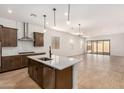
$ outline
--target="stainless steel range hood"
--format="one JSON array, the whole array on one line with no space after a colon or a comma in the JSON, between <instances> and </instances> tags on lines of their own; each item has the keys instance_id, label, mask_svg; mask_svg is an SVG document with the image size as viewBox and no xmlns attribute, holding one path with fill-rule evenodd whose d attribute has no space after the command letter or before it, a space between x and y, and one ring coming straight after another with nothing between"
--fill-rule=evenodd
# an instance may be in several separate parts
<instances>
[{"instance_id":1,"label":"stainless steel range hood","mask_svg":"<svg viewBox=\"0 0 124 93\"><path fill-rule=\"evenodd\" d=\"M23 29L24 33L23 31L23 37L17 40L24 41L33 41L33 39L28 36L28 23L23 22L25 23L23 23L23 27L24 31Z\"/></svg>"}]
</instances>

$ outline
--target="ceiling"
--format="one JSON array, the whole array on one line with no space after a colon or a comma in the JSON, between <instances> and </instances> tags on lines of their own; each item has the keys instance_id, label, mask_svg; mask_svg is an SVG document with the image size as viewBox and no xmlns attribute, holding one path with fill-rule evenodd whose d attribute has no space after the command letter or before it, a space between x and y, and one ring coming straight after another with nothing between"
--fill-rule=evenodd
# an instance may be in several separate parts
<instances>
[{"instance_id":1,"label":"ceiling","mask_svg":"<svg viewBox=\"0 0 124 93\"><path fill-rule=\"evenodd\" d=\"M18 4L13 5L5 4L1 4L0 7L0 17L2 17L19 21L23 21L35 24L42 25L43 25L43 14L45 14L47 15L47 19L46 20L49 24L46 26L52 28L53 26L53 13L52 9L55 8L57 9L56 14L56 19L57 29L63 31L71 33L79 33L78 29L78 25L80 22L81 26L81 30L84 34L88 36L92 36L104 34L119 33L120 33L124 32L124 5L112 5L106 4L108 5L100 4L71 4L70 16L71 24L69 25L66 24L67 16L64 15L65 12L67 12L68 5L66 4L28 4L22 4L24 5ZM37 15L37 17L31 17L30 14L33 13ZM12 14L10 14L8 13L8 9L10 9L13 11Z\"/></svg>"}]
</instances>

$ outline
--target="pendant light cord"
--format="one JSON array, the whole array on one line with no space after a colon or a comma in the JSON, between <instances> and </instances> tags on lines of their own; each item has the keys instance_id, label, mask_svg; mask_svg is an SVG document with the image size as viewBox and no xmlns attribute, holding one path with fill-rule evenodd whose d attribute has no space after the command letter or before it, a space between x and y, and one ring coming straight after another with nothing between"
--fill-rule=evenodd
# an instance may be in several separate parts
<instances>
[{"instance_id":1,"label":"pendant light cord","mask_svg":"<svg viewBox=\"0 0 124 93\"><path fill-rule=\"evenodd\" d=\"M78 24L79 26L79 37L81 33L80 30L80 24Z\"/></svg>"},{"instance_id":2,"label":"pendant light cord","mask_svg":"<svg viewBox=\"0 0 124 93\"><path fill-rule=\"evenodd\" d=\"M68 4L68 21L70 21L70 4Z\"/></svg>"},{"instance_id":3,"label":"pendant light cord","mask_svg":"<svg viewBox=\"0 0 124 93\"><path fill-rule=\"evenodd\" d=\"M46 29L46 15L43 15L44 19L44 29Z\"/></svg>"},{"instance_id":4,"label":"pendant light cord","mask_svg":"<svg viewBox=\"0 0 124 93\"><path fill-rule=\"evenodd\" d=\"M54 26L56 26L56 8L53 8L54 14Z\"/></svg>"}]
</instances>

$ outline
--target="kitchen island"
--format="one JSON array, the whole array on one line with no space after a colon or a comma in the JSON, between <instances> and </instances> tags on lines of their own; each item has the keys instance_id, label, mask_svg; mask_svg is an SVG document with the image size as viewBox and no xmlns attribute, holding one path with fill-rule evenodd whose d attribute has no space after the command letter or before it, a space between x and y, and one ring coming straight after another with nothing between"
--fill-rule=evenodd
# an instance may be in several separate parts
<instances>
[{"instance_id":1,"label":"kitchen island","mask_svg":"<svg viewBox=\"0 0 124 93\"><path fill-rule=\"evenodd\" d=\"M29 76L42 88L47 89L51 88L49 89L67 89L76 88L74 87L75 85L75 77L77 77L73 74L75 74L75 66L80 60L70 57L65 57L56 55L52 55L51 58L50 58L45 55L37 55L35 56L28 56L28 70Z\"/></svg>"}]
</instances>

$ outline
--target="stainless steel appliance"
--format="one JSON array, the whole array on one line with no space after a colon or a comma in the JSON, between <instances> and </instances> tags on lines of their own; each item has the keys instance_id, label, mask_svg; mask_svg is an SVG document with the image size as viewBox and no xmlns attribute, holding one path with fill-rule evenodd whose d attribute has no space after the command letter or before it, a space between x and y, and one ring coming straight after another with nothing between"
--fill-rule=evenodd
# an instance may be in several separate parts
<instances>
[{"instance_id":1,"label":"stainless steel appliance","mask_svg":"<svg viewBox=\"0 0 124 93\"><path fill-rule=\"evenodd\" d=\"M28 36L28 30L29 32L28 27L29 29L28 25L30 24L24 22L23 24L24 28L24 30L23 37L17 40L24 41L33 41L33 39Z\"/></svg>"}]
</instances>

